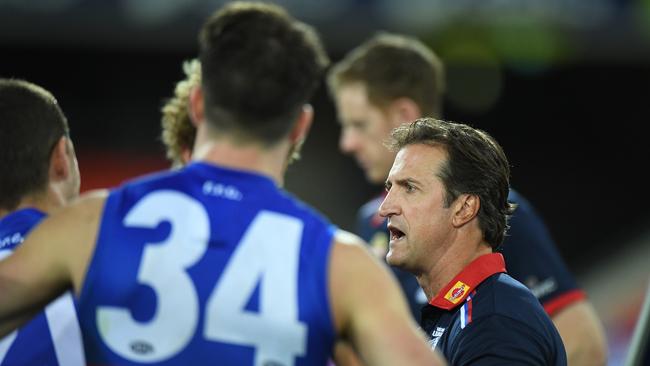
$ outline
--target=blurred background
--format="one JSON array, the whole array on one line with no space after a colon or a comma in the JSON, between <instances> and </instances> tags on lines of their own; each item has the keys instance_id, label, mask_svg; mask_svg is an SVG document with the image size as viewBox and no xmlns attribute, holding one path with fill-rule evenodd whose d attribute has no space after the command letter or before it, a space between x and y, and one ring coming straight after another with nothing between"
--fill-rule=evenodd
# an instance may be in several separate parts
<instances>
[{"instance_id":1,"label":"blurred background","mask_svg":"<svg viewBox=\"0 0 650 366\"><path fill-rule=\"evenodd\" d=\"M424 40L441 56L448 70L445 118L488 130L504 147L512 163L512 185L530 199L548 224L564 258L593 301L607 329L612 365L622 364L650 277L650 217L647 174L650 151L646 128L650 113L650 0L339 0L317 1L284 0L276 2L318 29L334 62L378 29L406 33ZM160 107L183 75L181 63L197 55L196 35L204 18L226 1L206 0L0 0L0 76L28 79L53 92L69 119L82 173L82 190L113 186L129 178L168 167L160 139ZM337 151L339 128L333 106L324 87L314 97L316 120L300 161L289 169L287 188L345 229L353 230L356 209L382 189L368 184L353 160Z\"/></svg>"}]
</instances>

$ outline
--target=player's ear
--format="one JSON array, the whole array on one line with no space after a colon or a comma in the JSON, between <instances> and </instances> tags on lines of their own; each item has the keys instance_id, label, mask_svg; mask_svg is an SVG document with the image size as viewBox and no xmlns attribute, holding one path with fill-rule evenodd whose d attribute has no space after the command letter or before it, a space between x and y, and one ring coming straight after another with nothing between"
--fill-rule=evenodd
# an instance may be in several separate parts
<instances>
[{"instance_id":1,"label":"player's ear","mask_svg":"<svg viewBox=\"0 0 650 366\"><path fill-rule=\"evenodd\" d=\"M183 148L180 153L180 158L182 162L182 165L184 165L188 164L191 160L192 149L190 148Z\"/></svg>"},{"instance_id":2,"label":"player's ear","mask_svg":"<svg viewBox=\"0 0 650 366\"><path fill-rule=\"evenodd\" d=\"M452 205L453 213L452 224L456 227L462 226L473 219L477 215L480 208L480 199L477 195L473 194L461 194Z\"/></svg>"},{"instance_id":3,"label":"player's ear","mask_svg":"<svg viewBox=\"0 0 650 366\"><path fill-rule=\"evenodd\" d=\"M310 128L312 124L314 112L312 106L309 104L304 104L289 135L290 141L293 144L295 144L305 140L309 132Z\"/></svg>"},{"instance_id":4,"label":"player's ear","mask_svg":"<svg viewBox=\"0 0 650 366\"><path fill-rule=\"evenodd\" d=\"M404 123L411 122L421 117L422 117L421 111L418 105L411 99L406 97L402 97L396 99L390 103L389 108L389 115L393 125L392 127L397 127Z\"/></svg>"},{"instance_id":5,"label":"player's ear","mask_svg":"<svg viewBox=\"0 0 650 366\"><path fill-rule=\"evenodd\" d=\"M204 95L200 86L196 86L190 91L189 100L189 104L188 108L190 119L194 127L198 128L199 125L203 123L205 118Z\"/></svg>"},{"instance_id":6,"label":"player's ear","mask_svg":"<svg viewBox=\"0 0 650 366\"><path fill-rule=\"evenodd\" d=\"M71 173L70 169L71 165L69 161L70 157L68 153L67 141L67 137L61 136L55 145L50 156L49 173L49 181L54 182L66 180Z\"/></svg>"}]
</instances>

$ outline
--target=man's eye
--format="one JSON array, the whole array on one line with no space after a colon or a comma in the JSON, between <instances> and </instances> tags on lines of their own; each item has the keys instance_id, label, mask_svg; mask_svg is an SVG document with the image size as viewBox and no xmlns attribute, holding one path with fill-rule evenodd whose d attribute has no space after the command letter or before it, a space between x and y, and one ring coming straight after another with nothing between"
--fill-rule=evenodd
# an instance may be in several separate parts
<instances>
[{"instance_id":1,"label":"man's eye","mask_svg":"<svg viewBox=\"0 0 650 366\"><path fill-rule=\"evenodd\" d=\"M410 184L406 184L405 186L405 190L408 192L412 192L415 191L415 187L414 186Z\"/></svg>"}]
</instances>

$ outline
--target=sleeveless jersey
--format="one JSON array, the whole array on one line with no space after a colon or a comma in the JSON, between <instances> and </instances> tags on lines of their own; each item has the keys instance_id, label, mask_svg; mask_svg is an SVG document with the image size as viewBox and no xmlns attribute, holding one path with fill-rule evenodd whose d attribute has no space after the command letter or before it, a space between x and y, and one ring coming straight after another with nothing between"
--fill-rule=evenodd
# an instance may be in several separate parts
<instances>
[{"instance_id":1,"label":"sleeveless jersey","mask_svg":"<svg viewBox=\"0 0 650 366\"><path fill-rule=\"evenodd\" d=\"M51 303L39 314L18 330L13 332L0 340L0 366L40 365L57 366L80 366L85 365L81 336L72 294L68 292ZM0 220L0 260L10 255L15 248L22 243L26 235L45 217L44 213L32 208L26 208L11 213Z\"/></svg>"},{"instance_id":2,"label":"sleeveless jersey","mask_svg":"<svg viewBox=\"0 0 650 366\"><path fill-rule=\"evenodd\" d=\"M157 174L130 182L112 191L107 199L102 216L96 246L85 280L79 302L79 311L89 365L103 365L325 365L332 349L335 335L328 294L328 263L335 227L313 210L276 186L272 180L264 176L203 163L194 163L181 170Z\"/></svg>"}]
</instances>

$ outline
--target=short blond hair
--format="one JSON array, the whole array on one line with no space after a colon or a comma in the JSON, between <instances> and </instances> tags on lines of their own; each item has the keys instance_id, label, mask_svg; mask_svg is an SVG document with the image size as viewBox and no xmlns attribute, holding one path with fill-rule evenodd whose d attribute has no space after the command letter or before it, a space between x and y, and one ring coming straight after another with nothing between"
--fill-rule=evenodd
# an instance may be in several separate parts
<instances>
[{"instance_id":1,"label":"short blond hair","mask_svg":"<svg viewBox=\"0 0 650 366\"><path fill-rule=\"evenodd\" d=\"M166 155L175 167L184 165L182 154L184 150L192 150L195 141L196 129L190 120L189 111L189 99L191 90L195 87L200 86L201 80L201 67L198 58L183 62L183 70L186 76L185 78L177 83L174 92L174 96L166 101L161 110L162 114L161 127L162 125L162 132L161 137L166 149Z\"/></svg>"},{"instance_id":2,"label":"short blond hair","mask_svg":"<svg viewBox=\"0 0 650 366\"><path fill-rule=\"evenodd\" d=\"M443 96L445 92L445 75L444 66L440 58L424 43L415 37L382 31L377 33L372 37L346 54L344 58L332 67L327 77L327 84L331 95L335 97L340 87L351 83L360 82L365 85L368 97L372 104L381 108L402 97L410 98L417 104L423 115L439 117L442 112Z\"/></svg>"}]
</instances>

